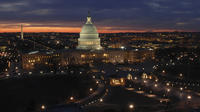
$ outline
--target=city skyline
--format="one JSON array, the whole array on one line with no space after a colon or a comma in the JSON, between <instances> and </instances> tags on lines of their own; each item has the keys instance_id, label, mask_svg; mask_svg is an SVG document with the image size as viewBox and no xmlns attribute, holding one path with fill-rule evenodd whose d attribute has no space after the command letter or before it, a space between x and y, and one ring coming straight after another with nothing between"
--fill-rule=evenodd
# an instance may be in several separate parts
<instances>
[{"instance_id":1,"label":"city skyline","mask_svg":"<svg viewBox=\"0 0 200 112\"><path fill-rule=\"evenodd\" d=\"M0 33L0 85L1 91L0 98L1 112L189 112L200 111L200 76L196 73L200 73L200 32L180 32L180 30L176 32L153 32L137 33L103 33L99 35L102 31L111 32L133 30L129 29L123 29L123 26L113 26L122 24L127 25L128 21L122 19L122 22L110 21L106 27L104 22L100 23L102 14L91 13L87 12L79 22L72 22L68 21L64 24L52 24L48 21L40 23L34 23L12 24L7 31L12 31L12 27L17 29L19 33ZM59 31L73 31L78 33L62 33ZM37 29L37 33L27 33L28 30L33 31ZM75 11L73 15L81 16ZM65 29L65 25L68 25L68 30ZM158 22L161 25L166 24L163 20L163 24ZM57 22L60 18L55 17ZM43 31L48 33L38 33ZM71 24L73 28L69 28ZM43 19L48 20L48 17ZM159 29L161 31L167 30Z\"/></svg>"},{"instance_id":2,"label":"city skyline","mask_svg":"<svg viewBox=\"0 0 200 112\"><path fill-rule=\"evenodd\" d=\"M94 23L100 33L104 33L131 32L171 32L176 31L197 32L199 31L200 19L200 13L198 5L200 4L199 0L193 0L192 2L187 0L157 0L125 1L97 1L89 1L91 0L75 2L77 1L66 1L62 0L58 1L52 0L51 1L43 0L28 1L22 0L18 1L14 0L2 1L0 3L1 12L0 25L0 32L20 32L20 24L24 24L24 32L73 32L77 33L81 31L81 26L84 24L86 15L88 10L90 10L93 17Z\"/></svg>"}]
</instances>

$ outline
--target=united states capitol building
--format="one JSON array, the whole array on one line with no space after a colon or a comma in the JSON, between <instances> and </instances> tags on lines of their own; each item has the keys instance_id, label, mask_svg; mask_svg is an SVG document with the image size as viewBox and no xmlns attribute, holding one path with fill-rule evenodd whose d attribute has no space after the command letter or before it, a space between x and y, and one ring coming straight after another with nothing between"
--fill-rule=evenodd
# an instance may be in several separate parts
<instances>
[{"instance_id":1,"label":"united states capitol building","mask_svg":"<svg viewBox=\"0 0 200 112\"><path fill-rule=\"evenodd\" d=\"M78 40L78 45L77 49L81 49L86 50L90 49L93 50L101 50L102 48L100 44L100 42L99 33L98 33L96 28L94 24L93 26L91 15L90 17L90 14L88 14L87 21L85 25L83 25L82 30L80 33L80 38Z\"/></svg>"},{"instance_id":2,"label":"united states capitol building","mask_svg":"<svg viewBox=\"0 0 200 112\"><path fill-rule=\"evenodd\" d=\"M59 65L64 66L71 64L89 64L94 62L103 63L128 63L143 62L148 59L154 59L154 51L144 50L136 50L116 49L104 49L101 45L101 41L99 37L99 34L96 27L95 26L92 22L92 18L89 13L88 17L87 15L87 20L85 24L84 24L80 33L80 37L78 40L78 45L76 49L72 49L57 51L49 53L45 52L39 52L23 54L22 57L22 68L25 70L35 69L33 68L38 64L42 64L51 65L53 60L59 63Z\"/></svg>"}]
</instances>

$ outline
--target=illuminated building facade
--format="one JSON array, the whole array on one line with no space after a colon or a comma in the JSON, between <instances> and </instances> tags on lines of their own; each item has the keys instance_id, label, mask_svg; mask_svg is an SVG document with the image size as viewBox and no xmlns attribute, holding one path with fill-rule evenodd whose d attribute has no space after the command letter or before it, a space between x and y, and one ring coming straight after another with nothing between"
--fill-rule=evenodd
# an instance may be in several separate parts
<instances>
[{"instance_id":1,"label":"illuminated building facade","mask_svg":"<svg viewBox=\"0 0 200 112\"><path fill-rule=\"evenodd\" d=\"M78 65L84 64L88 64L96 62L101 63L111 63L115 64L119 63L123 64L124 63L138 63L143 62L148 59L154 59L154 51L144 50L140 51L124 50L116 50L98 51L92 51L94 52L88 51L82 51L72 50L68 50L64 52L59 52L51 54L40 53L32 54L23 54L22 57L22 63L23 69L33 69L35 64L50 64L51 62L57 60L55 61L61 65L61 66L65 66L71 64L80 64Z\"/></svg>"},{"instance_id":2,"label":"illuminated building facade","mask_svg":"<svg viewBox=\"0 0 200 112\"><path fill-rule=\"evenodd\" d=\"M100 44L99 32L98 34L96 27L93 25L90 14L89 14L87 18L87 21L85 25L84 24L80 33L80 38L78 40L78 45L77 49L90 50L98 50L102 49L101 45Z\"/></svg>"},{"instance_id":3,"label":"illuminated building facade","mask_svg":"<svg viewBox=\"0 0 200 112\"><path fill-rule=\"evenodd\" d=\"M35 54L23 54L22 57L22 68L27 70L34 69L36 65L43 64L47 65L48 66L52 66L53 61L59 62L60 60L60 54L55 53L55 54L38 53L37 53Z\"/></svg>"},{"instance_id":4,"label":"illuminated building facade","mask_svg":"<svg viewBox=\"0 0 200 112\"><path fill-rule=\"evenodd\" d=\"M124 86L125 84L125 79L123 78L114 78L110 79L110 85L113 86Z\"/></svg>"}]
</instances>

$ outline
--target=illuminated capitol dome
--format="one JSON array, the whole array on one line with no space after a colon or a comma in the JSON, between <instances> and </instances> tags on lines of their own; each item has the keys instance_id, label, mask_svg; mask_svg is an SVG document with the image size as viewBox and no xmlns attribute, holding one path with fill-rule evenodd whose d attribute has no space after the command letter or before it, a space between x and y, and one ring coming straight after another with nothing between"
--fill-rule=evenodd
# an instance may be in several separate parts
<instances>
[{"instance_id":1,"label":"illuminated capitol dome","mask_svg":"<svg viewBox=\"0 0 200 112\"><path fill-rule=\"evenodd\" d=\"M93 24L91 20L91 17L89 12L88 14L87 21L85 25L84 24L80 33L80 38L78 40L78 47L77 47L78 49L93 50L98 50L102 49L101 45L100 44L99 32L98 34L96 27Z\"/></svg>"}]
</instances>

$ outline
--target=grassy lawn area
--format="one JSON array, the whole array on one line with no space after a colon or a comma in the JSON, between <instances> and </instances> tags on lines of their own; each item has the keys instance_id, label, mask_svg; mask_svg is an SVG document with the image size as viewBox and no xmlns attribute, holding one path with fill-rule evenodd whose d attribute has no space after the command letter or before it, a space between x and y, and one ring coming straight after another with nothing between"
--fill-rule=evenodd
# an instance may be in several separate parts
<instances>
[{"instance_id":1,"label":"grassy lawn area","mask_svg":"<svg viewBox=\"0 0 200 112\"><path fill-rule=\"evenodd\" d=\"M0 81L0 89L1 87L0 96L0 111L3 112L37 112L41 105L44 104L48 106L64 103L70 98L68 97L74 96L75 99L80 99L85 97L88 96L89 92L89 88L95 88L96 86L94 79L93 81L91 75L85 75L81 74L83 75L58 75L34 76L28 76L19 78L3 80Z\"/></svg>"}]
</instances>

